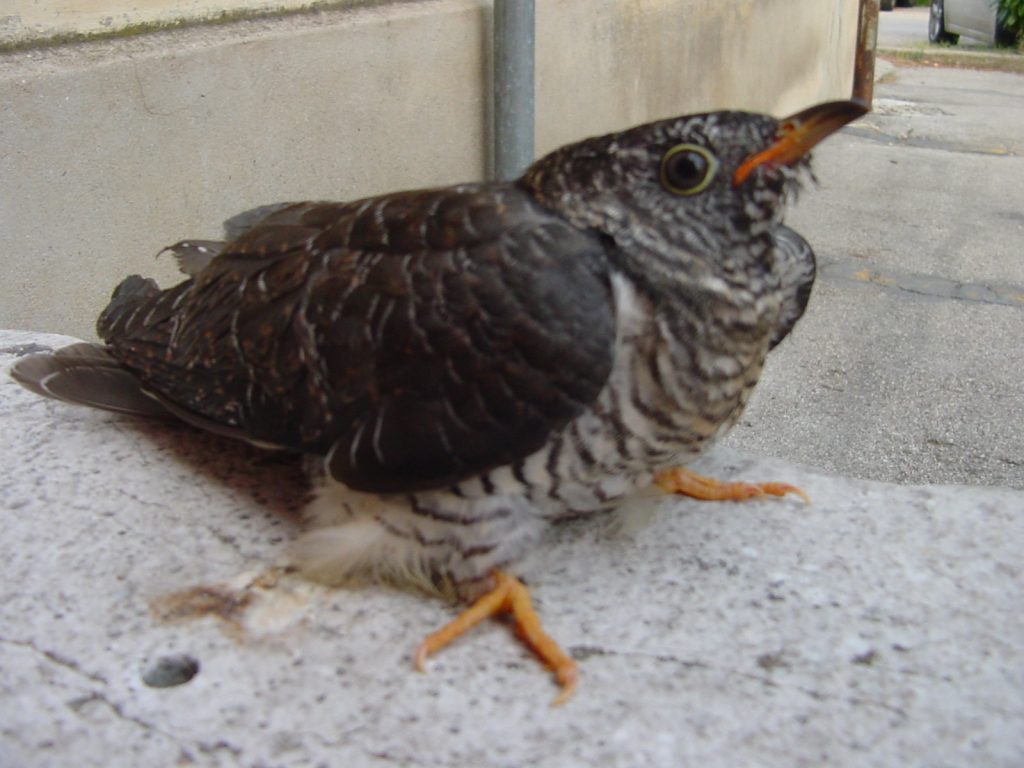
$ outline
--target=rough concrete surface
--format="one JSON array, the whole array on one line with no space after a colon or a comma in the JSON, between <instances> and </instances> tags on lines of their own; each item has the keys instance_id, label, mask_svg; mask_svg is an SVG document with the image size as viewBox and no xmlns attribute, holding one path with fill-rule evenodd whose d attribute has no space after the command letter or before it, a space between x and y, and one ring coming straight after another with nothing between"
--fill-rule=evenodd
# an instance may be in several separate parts
<instances>
[{"instance_id":1,"label":"rough concrete surface","mask_svg":"<svg viewBox=\"0 0 1024 768\"><path fill-rule=\"evenodd\" d=\"M898 486L823 476L780 462L719 450L699 465L708 474L797 482L814 498L810 507L792 499L717 505L668 498L649 511L647 526L622 525L618 518L577 522L559 529L540 559L533 591L548 628L578 659L583 677L575 698L558 710L548 706L556 687L499 622L489 623L433 659L425 676L413 672L410 656L419 639L453 615L446 604L383 588L327 590L265 573L297 531L296 511L304 489L295 465L182 427L153 425L36 398L5 375L13 356L69 341L61 337L4 331L0 336L0 458L5 468L0 484L0 766L27 766L641 766L1020 766L1024 761L1024 623L1020 609L1021 549L1024 542L1024 493L1002 489ZM206 617L183 620L190 608Z\"/></svg>"}]
</instances>

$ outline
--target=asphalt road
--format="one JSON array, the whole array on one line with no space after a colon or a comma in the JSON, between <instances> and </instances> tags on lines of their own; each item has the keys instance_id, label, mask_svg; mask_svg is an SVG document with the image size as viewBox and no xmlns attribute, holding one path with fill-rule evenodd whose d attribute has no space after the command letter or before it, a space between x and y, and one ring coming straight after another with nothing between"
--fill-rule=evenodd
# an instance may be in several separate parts
<instances>
[{"instance_id":1,"label":"asphalt road","mask_svg":"<svg viewBox=\"0 0 1024 768\"><path fill-rule=\"evenodd\" d=\"M928 30L929 10L927 6L907 8L896 8L891 12L879 12L879 20L877 44L879 48L898 48L928 45ZM985 46L983 42L962 35L957 45L967 48Z\"/></svg>"},{"instance_id":2,"label":"asphalt road","mask_svg":"<svg viewBox=\"0 0 1024 768\"><path fill-rule=\"evenodd\" d=\"M928 7L915 7L911 8L896 8L891 12L879 12L877 45L882 48L903 47L928 42L927 31L929 12Z\"/></svg>"},{"instance_id":3,"label":"asphalt road","mask_svg":"<svg viewBox=\"0 0 1024 768\"><path fill-rule=\"evenodd\" d=\"M819 258L819 278L807 313L793 335L773 353L750 408L726 441L730 446L852 476L907 483L944 483L1024 487L1024 183L1024 75L929 67L898 67L876 87L874 111L817 149L815 166L820 185L807 188L787 221L813 242Z\"/></svg>"}]
</instances>

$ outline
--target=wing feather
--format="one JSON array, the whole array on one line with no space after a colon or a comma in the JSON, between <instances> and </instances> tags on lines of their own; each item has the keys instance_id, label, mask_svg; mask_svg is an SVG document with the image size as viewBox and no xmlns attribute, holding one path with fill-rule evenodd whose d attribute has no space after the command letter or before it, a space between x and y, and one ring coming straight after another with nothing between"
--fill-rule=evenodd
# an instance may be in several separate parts
<instances>
[{"instance_id":1,"label":"wing feather","mask_svg":"<svg viewBox=\"0 0 1024 768\"><path fill-rule=\"evenodd\" d=\"M789 333L806 310L816 277L816 259L812 247L799 233L784 225L779 225L775 231L775 255L777 267L781 275L781 285L783 292L783 304L779 322L770 344L772 349L779 344Z\"/></svg>"},{"instance_id":2,"label":"wing feather","mask_svg":"<svg viewBox=\"0 0 1024 768\"><path fill-rule=\"evenodd\" d=\"M359 491L398 492L441 486L528 455L596 398L612 368L614 321L607 267L600 241L537 205L518 187L494 184L405 193L345 204L309 203L284 207L244 232L189 281L158 294L140 294L141 306L121 306L101 319L100 330L112 354L185 420L254 442L325 454L331 475Z\"/></svg>"}]
</instances>

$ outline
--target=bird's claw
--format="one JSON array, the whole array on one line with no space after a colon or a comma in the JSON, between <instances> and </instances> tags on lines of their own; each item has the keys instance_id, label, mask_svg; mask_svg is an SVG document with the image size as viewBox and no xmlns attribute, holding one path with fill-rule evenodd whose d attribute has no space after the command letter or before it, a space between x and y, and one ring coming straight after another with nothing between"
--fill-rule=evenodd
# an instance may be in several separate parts
<instances>
[{"instance_id":1,"label":"bird's claw","mask_svg":"<svg viewBox=\"0 0 1024 768\"><path fill-rule=\"evenodd\" d=\"M425 671L425 663L428 656L436 652L486 618L503 613L511 614L519 637L554 673L561 690L553 702L554 706L561 705L572 695L578 680L578 670L576 664L541 627L540 619L533 608L527 587L519 580L498 570L494 575L494 587L448 624L425 638L417 648L414 658L416 668L420 671Z\"/></svg>"},{"instance_id":2,"label":"bird's claw","mask_svg":"<svg viewBox=\"0 0 1024 768\"><path fill-rule=\"evenodd\" d=\"M655 476L655 484L665 492L683 495L702 500L716 501L725 500L744 500L767 496L782 496L793 494L802 498L806 503L810 503L810 498L803 490L790 484L777 482L755 483L721 481L695 473L688 469L679 467L666 470Z\"/></svg>"}]
</instances>

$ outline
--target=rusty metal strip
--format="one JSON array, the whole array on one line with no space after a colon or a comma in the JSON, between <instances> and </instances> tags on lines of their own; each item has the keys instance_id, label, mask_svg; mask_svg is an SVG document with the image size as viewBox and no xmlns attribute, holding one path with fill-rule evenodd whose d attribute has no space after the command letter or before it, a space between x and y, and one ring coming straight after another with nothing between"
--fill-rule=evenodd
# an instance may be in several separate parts
<instances>
[{"instance_id":1,"label":"rusty metal strip","mask_svg":"<svg viewBox=\"0 0 1024 768\"><path fill-rule=\"evenodd\" d=\"M860 0L856 51L852 98L862 102L871 109L873 97L875 59L879 13L879 0Z\"/></svg>"}]
</instances>

